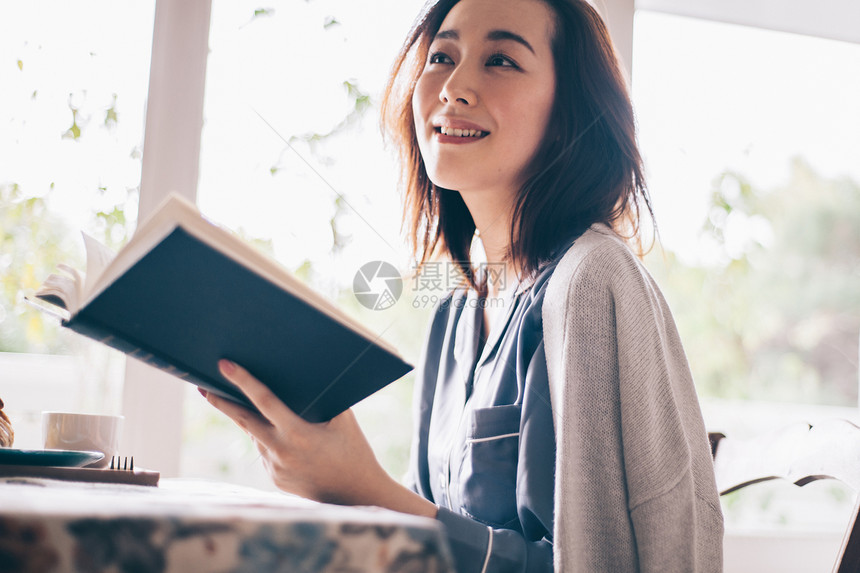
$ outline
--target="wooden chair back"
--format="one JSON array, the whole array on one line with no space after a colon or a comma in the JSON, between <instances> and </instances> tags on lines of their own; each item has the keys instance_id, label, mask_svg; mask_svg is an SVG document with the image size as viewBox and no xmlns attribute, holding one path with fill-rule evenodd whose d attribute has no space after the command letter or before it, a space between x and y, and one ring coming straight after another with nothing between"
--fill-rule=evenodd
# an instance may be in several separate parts
<instances>
[{"instance_id":1,"label":"wooden chair back","mask_svg":"<svg viewBox=\"0 0 860 573\"><path fill-rule=\"evenodd\" d=\"M718 492L723 495L755 483L776 479L784 479L801 486L820 479L838 479L860 493L860 428L847 420L834 419L815 424L799 423L749 440L733 440L720 433L709 433L714 462ZM860 500L855 506L833 569L834 573L860 573Z\"/></svg>"}]
</instances>

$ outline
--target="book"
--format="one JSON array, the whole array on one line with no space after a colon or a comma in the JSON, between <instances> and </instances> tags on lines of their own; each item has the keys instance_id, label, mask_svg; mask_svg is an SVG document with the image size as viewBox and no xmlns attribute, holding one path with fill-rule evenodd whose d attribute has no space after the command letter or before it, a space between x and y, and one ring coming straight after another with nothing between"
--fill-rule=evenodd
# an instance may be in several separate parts
<instances>
[{"instance_id":1,"label":"book","mask_svg":"<svg viewBox=\"0 0 860 573\"><path fill-rule=\"evenodd\" d=\"M58 273L48 277L35 295L45 308L58 316L64 326L225 398L255 409L242 392L219 373L217 362L224 357L243 366L294 411L310 422L326 421L410 371L413 367L387 342L287 271L284 267L229 231L205 219L193 204L172 194L138 229L131 239L116 253L85 234L86 273L61 264Z\"/></svg>"}]
</instances>

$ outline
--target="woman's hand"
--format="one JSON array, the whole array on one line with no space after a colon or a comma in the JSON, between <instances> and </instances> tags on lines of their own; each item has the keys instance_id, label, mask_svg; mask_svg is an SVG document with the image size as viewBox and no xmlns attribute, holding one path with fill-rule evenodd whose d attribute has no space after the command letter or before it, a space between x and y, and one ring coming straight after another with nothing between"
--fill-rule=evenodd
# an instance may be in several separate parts
<instances>
[{"instance_id":1,"label":"woman's hand","mask_svg":"<svg viewBox=\"0 0 860 573\"><path fill-rule=\"evenodd\" d=\"M436 506L393 480L378 462L350 409L325 423L310 423L301 418L280 401L269 389L241 367L227 360L221 360L218 365L223 375L240 389L259 410L258 414L223 398L201 391L210 403L228 416L252 437L263 459L264 465L278 488L317 501L350 505L375 505L418 515L436 516Z\"/></svg>"}]
</instances>

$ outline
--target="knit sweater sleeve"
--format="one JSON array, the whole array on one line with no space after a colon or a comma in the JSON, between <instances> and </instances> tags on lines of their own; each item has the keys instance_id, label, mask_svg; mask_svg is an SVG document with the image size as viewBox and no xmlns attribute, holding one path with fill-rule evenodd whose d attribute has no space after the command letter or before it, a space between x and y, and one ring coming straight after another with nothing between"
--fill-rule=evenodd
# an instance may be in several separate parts
<instances>
[{"instance_id":1,"label":"knit sweater sleeve","mask_svg":"<svg viewBox=\"0 0 860 573\"><path fill-rule=\"evenodd\" d=\"M580 237L556 268L543 305L544 335L557 444L555 499L555 565L557 571L721 571L722 514L719 507L706 435L689 369L668 307L650 276L627 248L607 227L597 226Z\"/></svg>"}]
</instances>

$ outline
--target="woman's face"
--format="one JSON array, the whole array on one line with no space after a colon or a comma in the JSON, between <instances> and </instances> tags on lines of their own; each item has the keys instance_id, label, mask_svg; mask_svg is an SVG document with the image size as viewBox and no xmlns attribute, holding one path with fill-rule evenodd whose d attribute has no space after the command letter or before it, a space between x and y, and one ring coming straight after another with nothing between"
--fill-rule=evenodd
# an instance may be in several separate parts
<instances>
[{"instance_id":1,"label":"woman's face","mask_svg":"<svg viewBox=\"0 0 860 573\"><path fill-rule=\"evenodd\" d=\"M461 0L449 12L432 42L425 66L417 82L412 102L418 144L429 178L438 186L463 192L491 190L508 194L511 199L523 182L525 169L533 157L546 131L554 98L556 82L551 44L553 12L542 0Z\"/></svg>"}]
</instances>

